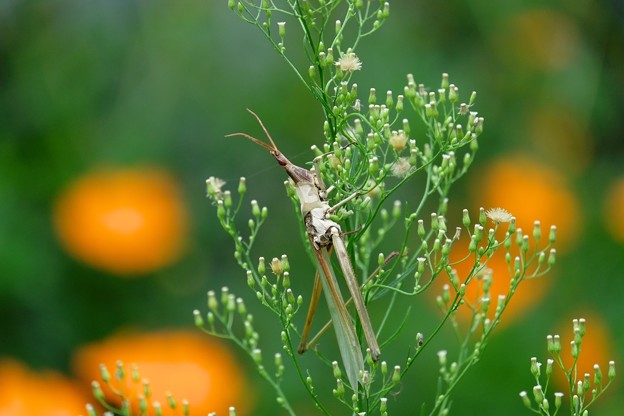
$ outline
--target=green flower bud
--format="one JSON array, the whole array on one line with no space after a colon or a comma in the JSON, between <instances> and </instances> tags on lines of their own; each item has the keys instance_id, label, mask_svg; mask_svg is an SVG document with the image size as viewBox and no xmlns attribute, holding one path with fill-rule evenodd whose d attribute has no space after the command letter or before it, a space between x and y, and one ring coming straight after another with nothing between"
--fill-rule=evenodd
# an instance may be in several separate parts
<instances>
[{"instance_id":1,"label":"green flower bud","mask_svg":"<svg viewBox=\"0 0 624 416\"><path fill-rule=\"evenodd\" d=\"M615 365L615 361L609 361L608 376L609 381L611 381L615 378L616 374Z\"/></svg>"},{"instance_id":2,"label":"green flower bud","mask_svg":"<svg viewBox=\"0 0 624 416\"><path fill-rule=\"evenodd\" d=\"M211 290L212 291L208 291L207 296L208 294L208 308L212 311L216 313L216 312L218 308L218 302L216 298L215 292Z\"/></svg>"},{"instance_id":3,"label":"green flower bud","mask_svg":"<svg viewBox=\"0 0 624 416\"><path fill-rule=\"evenodd\" d=\"M241 177L239 181L239 183L237 191L239 194L240 195L244 195L246 192L246 179L245 177Z\"/></svg>"},{"instance_id":4,"label":"green flower bud","mask_svg":"<svg viewBox=\"0 0 624 416\"><path fill-rule=\"evenodd\" d=\"M257 200L253 199L251 202L252 215L257 218L260 217L261 213L260 207L259 206Z\"/></svg>"},{"instance_id":5,"label":"green flower bud","mask_svg":"<svg viewBox=\"0 0 624 416\"><path fill-rule=\"evenodd\" d=\"M554 225L552 225L550 229L549 237L549 241L552 245L553 244L556 242L556 226Z\"/></svg>"},{"instance_id":6,"label":"green flower bud","mask_svg":"<svg viewBox=\"0 0 624 416\"><path fill-rule=\"evenodd\" d=\"M333 374L334 378L339 379L343 376L342 375L339 365L337 361L333 361L332 364Z\"/></svg>"},{"instance_id":7,"label":"green flower bud","mask_svg":"<svg viewBox=\"0 0 624 416\"><path fill-rule=\"evenodd\" d=\"M454 84L450 84L448 88L449 89L448 98L451 103L454 104L458 101L459 93L458 88Z\"/></svg>"},{"instance_id":8,"label":"green flower bud","mask_svg":"<svg viewBox=\"0 0 624 416\"><path fill-rule=\"evenodd\" d=\"M372 104L376 104L376 92L375 88L371 88L370 91L369 96L368 103L372 105Z\"/></svg>"},{"instance_id":9,"label":"green flower bud","mask_svg":"<svg viewBox=\"0 0 624 416\"><path fill-rule=\"evenodd\" d=\"M476 95L477 95L476 91L473 91L470 97L469 102L469 106L472 106L476 100Z\"/></svg>"},{"instance_id":10,"label":"green flower bud","mask_svg":"<svg viewBox=\"0 0 624 416\"><path fill-rule=\"evenodd\" d=\"M438 89L438 99L440 103L445 103L446 101L446 89L442 88Z\"/></svg>"},{"instance_id":11,"label":"green flower bud","mask_svg":"<svg viewBox=\"0 0 624 416\"><path fill-rule=\"evenodd\" d=\"M404 109L404 96L402 95L398 95L397 97L397 101L395 109L397 113L401 113ZM406 134L408 134L407 132L406 130Z\"/></svg>"},{"instance_id":12,"label":"green flower bud","mask_svg":"<svg viewBox=\"0 0 624 416\"><path fill-rule=\"evenodd\" d=\"M574 341L571 341L571 354L574 359L577 359L580 353L580 349L578 344Z\"/></svg>"},{"instance_id":13,"label":"green flower bud","mask_svg":"<svg viewBox=\"0 0 624 416\"><path fill-rule=\"evenodd\" d=\"M86 405L87 415L90 416L97 416L97 414L93 406L94 405L88 404Z\"/></svg>"},{"instance_id":14,"label":"green flower bud","mask_svg":"<svg viewBox=\"0 0 624 416\"><path fill-rule=\"evenodd\" d=\"M553 370L553 366L554 360L550 359L547 359L547 363L545 373L548 378L552 375Z\"/></svg>"},{"instance_id":15,"label":"green flower bud","mask_svg":"<svg viewBox=\"0 0 624 416\"><path fill-rule=\"evenodd\" d=\"M232 201L231 193L229 190L227 190L223 192L224 197L224 206L229 209L230 208L231 208L233 202Z\"/></svg>"},{"instance_id":16,"label":"green flower bud","mask_svg":"<svg viewBox=\"0 0 624 416\"><path fill-rule=\"evenodd\" d=\"M93 394L95 398L99 401L103 401L105 397L104 393L101 388L99 382L95 381L94 380L91 384Z\"/></svg>"},{"instance_id":17,"label":"green flower bud","mask_svg":"<svg viewBox=\"0 0 624 416\"><path fill-rule=\"evenodd\" d=\"M339 377L336 381L337 385L336 389L333 389L332 392L335 397L338 398L344 397L345 391L345 389L342 381Z\"/></svg>"},{"instance_id":18,"label":"green flower bud","mask_svg":"<svg viewBox=\"0 0 624 416\"><path fill-rule=\"evenodd\" d=\"M420 238L424 238L426 233L426 231L424 227L424 221L422 220L418 220L417 231L417 233Z\"/></svg>"},{"instance_id":19,"label":"green flower bud","mask_svg":"<svg viewBox=\"0 0 624 416\"><path fill-rule=\"evenodd\" d=\"M241 316L245 316L247 312L245 304L243 299L239 297L239 298L236 299L236 307L237 311Z\"/></svg>"},{"instance_id":20,"label":"green flower bud","mask_svg":"<svg viewBox=\"0 0 624 416\"><path fill-rule=\"evenodd\" d=\"M282 267L285 272L289 272L290 271L290 267L287 255L285 254L284 253L281 257Z\"/></svg>"},{"instance_id":21,"label":"green flower bud","mask_svg":"<svg viewBox=\"0 0 624 416\"><path fill-rule=\"evenodd\" d=\"M555 412L561 407L562 401L564 394L560 392L556 392L554 393L555 399Z\"/></svg>"},{"instance_id":22,"label":"green flower bud","mask_svg":"<svg viewBox=\"0 0 624 416\"><path fill-rule=\"evenodd\" d=\"M195 325L200 328L203 327L204 323L203 319L199 310L195 310L193 311L194 321ZM102 377L102 379L106 382L108 381Z\"/></svg>"},{"instance_id":23,"label":"green flower bud","mask_svg":"<svg viewBox=\"0 0 624 416\"><path fill-rule=\"evenodd\" d=\"M334 48L328 48L327 51L326 59L326 63L328 66L332 66L334 64L333 49Z\"/></svg>"},{"instance_id":24,"label":"green flower bud","mask_svg":"<svg viewBox=\"0 0 624 416\"><path fill-rule=\"evenodd\" d=\"M221 288L221 303L225 305L227 304L229 296L230 296L228 287L225 286Z\"/></svg>"},{"instance_id":25,"label":"green flower bud","mask_svg":"<svg viewBox=\"0 0 624 416\"><path fill-rule=\"evenodd\" d=\"M224 205L223 200L218 200L217 203L217 216L220 220L224 220L226 215L226 211Z\"/></svg>"},{"instance_id":26,"label":"green flower bud","mask_svg":"<svg viewBox=\"0 0 624 416\"><path fill-rule=\"evenodd\" d=\"M103 363L99 365L100 372L100 376L103 382L108 383L110 380L110 374L106 366Z\"/></svg>"},{"instance_id":27,"label":"green flower bud","mask_svg":"<svg viewBox=\"0 0 624 416\"><path fill-rule=\"evenodd\" d=\"M234 294L229 294L227 299L226 306L226 310L231 313L235 311L236 309L236 299Z\"/></svg>"},{"instance_id":28,"label":"green flower bud","mask_svg":"<svg viewBox=\"0 0 624 416\"><path fill-rule=\"evenodd\" d=\"M252 359L258 364L260 365L262 362L262 357L261 350L257 348L253 350L252 349L251 356L252 354Z\"/></svg>"},{"instance_id":29,"label":"green flower bud","mask_svg":"<svg viewBox=\"0 0 624 416\"><path fill-rule=\"evenodd\" d=\"M535 221L534 224L533 234L533 238L537 241L540 239L542 234L541 229L540 221Z\"/></svg>"},{"instance_id":30,"label":"green flower bud","mask_svg":"<svg viewBox=\"0 0 624 416\"><path fill-rule=\"evenodd\" d=\"M536 379L539 378L541 372L540 371L541 363L537 362L536 356L531 358L531 363L530 367L531 373Z\"/></svg>"},{"instance_id":31,"label":"green flower bud","mask_svg":"<svg viewBox=\"0 0 624 416\"><path fill-rule=\"evenodd\" d=\"M285 290L286 289L290 288L290 283L289 274L290 273L285 271L283 274L282 286ZM293 304L294 302L294 296L293 298Z\"/></svg>"},{"instance_id":32,"label":"green flower bud","mask_svg":"<svg viewBox=\"0 0 624 416\"><path fill-rule=\"evenodd\" d=\"M544 399L545 398L543 393L542 388L540 385L536 385L533 389L534 399L536 403L542 403Z\"/></svg>"},{"instance_id":33,"label":"green flower bud","mask_svg":"<svg viewBox=\"0 0 624 416\"><path fill-rule=\"evenodd\" d=\"M397 364L394 368L393 374L392 377L392 382L393 384L397 384L400 382L401 378L401 367L398 365Z\"/></svg>"},{"instance_id":34,"label":"green flower bud","mask_svg":"<svg viewBox=\"0 0 624 416\"><path fill-rule=\"evenodd\" d=\"M383 18L386 19L389 17L390 11L390 6L389 2L385 2L384 5L384 7L382 13Z\"/></svg>"}]
</instances>

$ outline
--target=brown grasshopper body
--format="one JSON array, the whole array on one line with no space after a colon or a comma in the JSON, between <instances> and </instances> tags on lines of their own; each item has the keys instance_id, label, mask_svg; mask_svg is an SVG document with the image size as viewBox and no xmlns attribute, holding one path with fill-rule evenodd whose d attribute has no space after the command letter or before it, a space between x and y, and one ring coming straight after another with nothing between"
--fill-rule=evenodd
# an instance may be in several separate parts
<instances>
[{"instance_id":1,"label":"brown grasshopper body","mask_svg":"<svg viewBox=\"0 0 624 416\"><path fill-rule=\"evenodd\" d=\"M358 382L364 369L362 352L353 323L341 294L329 255L331 248L335 251L357 311L372 359L377 360L381 354L361 292L350 261L339 224L329 218L332 209L327 201L325 188L319 176L314 172L292 164L278 149L258 116L250 110L248 110L258 121L269 139L270 145L244 133L236 133L228 136L240 135L247 138L269 151L293 182L299 199L307 233L318 264L312 299L302 336L299 352L307 351L307 339L322 287L326 297L346 372L353 390L357 391Z\"/></svg>"}]
</instances>

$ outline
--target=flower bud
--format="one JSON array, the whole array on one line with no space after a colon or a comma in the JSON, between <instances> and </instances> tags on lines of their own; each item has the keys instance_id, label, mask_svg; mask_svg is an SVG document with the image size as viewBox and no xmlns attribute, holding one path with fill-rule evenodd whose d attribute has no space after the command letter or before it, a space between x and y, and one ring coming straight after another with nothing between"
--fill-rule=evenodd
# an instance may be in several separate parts
<instances>
[{"instance_id":1,"label":"flower bud","mask_svg":"<svg viewBox=\"0 0 624 416\"><path fill-rule=\"evenodd\" d=\"M212 291L208 291L208 308L215 313L218 308L218 302L216 298L215 292L211 290Z\"/></svg>"},{"instance_id":2,"label":"flower bud","mask_svg":"<svg viewBox=\"0 0 624 416\"><path fill-rule=\"evenodd\" d=\"M262 362L262 357L261 350L257 348L253 350L252 349L251 356L252 354L252 358L256 363L257 364L261 364Z\"/></svg>"},{"instance_id":3,"label":"flower bud","mask_svg":"<svg viewBox=\"0 0 624 416\"><path fill-rule=\"evenodd\" d=\"M257 218L259 217L261 213L257 200L253 200L251 201L252 215Z\"/></svg>"},{"instance_id":4,"label":"flower bud","mask_svg":"<svg viewBox=\"0 0 624 416\"><path fill-rule=\"evenodd\" d=\"M556 231L557 229L555 225L552 225L550 229L549 238L549 242L552 244L554 244L556 240Z\"/></svg>"},{"instance_id":5,"label":"flower bud","mask_svg":"<svg viewBox=\"0 0 624 416\"><path fill-rule=\"evenodd\" d=\"M344 397L345 391L344 385L341 379L339 377L336 381L337 387L336 385L336 389L333 389L332 392L335 397L338 398Z\"/></svg>"},{"instance_id":6,"label":"flower bud","mask_svg":"<svg viewBox=\"0 0 624 416\"><path fill-rule=\"evenodd\" d=\"M104 399L104 393L101 388L99 382L95 381L91 382L92 392L95 398L99 401L103 401Z\"/></svg>"},{"instance_id":7,"label":"flower bud","mask_svg":"<svg viewBox=\"0 0 624 416\"><path fill-rule=\"evenodd\" d=\"M555 399L555 412L561 407L562 401L564 394L560 392L556 392L554 393Z\"/></svg>"},{"instance_id":8,"label":"flower bud","mask_svg":"<svg viewBox=\"0 0 624 416\"><path fill-rule=\"evenodd\" d=\"M533 238L537 241L540 239L542 234L541 229L540 221L535 221L534 224L533 234Z\"/></svg>"},{"instance_id":9,"label":"flower bud","mask_svg":"<svg viewBox=\"0 0 624 416\"><path fill-rule=\"evenodd\" d=\"M376 92L375 88L371 88L370 90L368 102L370 104L376 104Z\"/></svg>"},{"instance_id":10,"label":"flower bud","mask_svg":"<svg viewBox=\"0 0 624 416\"><path fill-rule=\"evenodd\" d=\"M539 378L540 374L540 371L541 363L537 362L537 361L536 357L532 357L531 360L531 364L530 369L532 374L535 378Z\"/></svg>"},{"instance_id":11,"label":"flower bud","mask_svg":"<svg viewBox=\"0 0 624 416\"><path fill-rule=\"evenodd\" d=\"M224 198L223 202L226 209L227 208L231 208L233 202L232 201L231 192L228 190L227 190L223 192Z\"/></svg>"},{"instance_id":12,"label":"flower bud","mask_svg":"<svg viewBox=\"0 0 624 416\"><path fill-rule=\"evenodd\" d=\"M540 385L536 385L533 389L534 399L536 403L541 403L544 399L545 398L543 393L542 388Z\"/></svg>"},{"instance_id":13,"label":"flower bud","mask_svg":"<svg viewBox=\"0 0 624 416\"><path fill-rule=\"evenodd\" d=\"M397 101L395 109L398 112L396 113L401 113L404 109L404 96L402 95L398 95L397 97Z\"/></svg>"},{"instance_id":14,"label":"flower bud","mask_svg":"<svg viewBox=\"0 0 624 416\"><path fill-rule=\"evenodd\" d=\"M204 323L203 319L199 310L195 310L193 311L194 321L195 325L200 328L203 327ZM106 382L107 380L102 375L102 379Z\"/></svg>"},{"instance_id":15,"label":"flower bud","mask_svg":"<svg viewBox=\"0 0 624 416\"><path fill-rule=\"evenodd\" d=\"M392 379L393 384L397 384L400 382L401 378L401 367L398 365L396 365L393 372Z\"/></svg>"},{"instance_id":16,"label":"flower bud","mask_svg":"<svg viewBox=\"0 0 624 416\"><path fill-rule=\"evenodd\" d=\"M276 257L274 257L271 262L270 265L272 273L277 276L280 276L283 272L284 271L282 261L281 261Z\"/></svg>"},{"instance_id":17,"label":"flower bud","mask_svg":"<svg viewBox=\"0 0 624 416\"><path fill-rule=\"evenodd\" d=\"M611 381L615 378L616 374L615 365L615 361L609 361L608 376L609 381Z\"/></svg>"},{"instance_id":18,"label":"flower bud","mask_svg":"<svg viewBox=\"0 0 624 416\"><path fill-rule=\"evenodd\" d=\"M574 341L571 341L571 354L574 359L577 359L580 353L580 349L578 344Z\"/></svg>"}]
</instances>

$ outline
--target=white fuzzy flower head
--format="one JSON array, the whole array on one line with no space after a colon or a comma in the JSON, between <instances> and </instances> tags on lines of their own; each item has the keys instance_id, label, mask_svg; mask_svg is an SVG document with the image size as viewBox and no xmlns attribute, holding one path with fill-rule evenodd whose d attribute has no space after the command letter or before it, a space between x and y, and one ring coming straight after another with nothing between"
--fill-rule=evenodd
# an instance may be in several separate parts
<instances>
[{"instance_id":1,"label":"white fuzzy flower head","mask_svg":"<svg viewBox=\"0 0 624 416\"><path fill-rule=\"evenodd\" d=\"M402 179L408 176L412 169L412 167L409 162L408 158L402 157L397 159L395 163L391 166L391 171L394 176Z\"/></svg>"},{"instance_id":2,"label":"white fuzzy flower head","mask_svg":"<svg viewBox=\"0 0 624 416\"><path fill-rule=\"evenodd\" d=\"M336 64L342 71L347 72L353 72L357 70L361 70L362 64L358 57L354 53L350 52L342 55Z\"/></svg>"},{"instance_id":3,"label":"white fuzzy flower head","mask_svg":"<svg viewBox=\"0 0 624 416\"><path fill-rule=\"evenodd\" d=\"M512 214L506 210L502 208L492 208L485 211L486 216L496 224L511 222L513 218Z\"/></svg>"},{"instance_id":4,"label":"white fuzzy flower head","mask_svg":"<svg viewBox=\"0 0 624 416\"><path fill-rule=\"evenodd\" d=\"M208 195L213 198L220 199L222 195L222 188L226 182L219 178L211 176L206 180Z\"/></svg>"},{"instance_id":5,"label":"white fuzzy flower head","mask_svg":"<svg viewBox=\"0 0 624 416\"><path fill-rule=\"evenodd\" d=\"M398 153L405 149L407 141L407 138L404 131L402 130L397 131L393 131L389 140L389 143L394 150Z\"/></svg>"}]
</instances>

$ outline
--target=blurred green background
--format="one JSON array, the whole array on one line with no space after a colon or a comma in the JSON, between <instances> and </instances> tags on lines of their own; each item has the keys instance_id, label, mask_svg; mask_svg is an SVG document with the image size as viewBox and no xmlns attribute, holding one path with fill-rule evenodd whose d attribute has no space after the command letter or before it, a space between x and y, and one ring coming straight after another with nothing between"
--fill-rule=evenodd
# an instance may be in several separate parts
<instances>
[{"instance_id":1,"label":"blurred green background","mask_svg":"<svg viewBox=\"0 0 624 416\"><path fill-rule=\"evenodd\" d=\"M295 218L282 186L284 175L265 152L242 140L226 140L223 135L239 131L255 133L259 130L244 108L252 108L260 115L285 154L301 164L310 159L309 145L321 143L322 114L319 106L254 28L241 22L222 1L42 0L3 0L0 9L0 357L17 359L34 370L53 369L75 378L72 360L76 350L126 327L149 331L192 326L192 309L205 307L205 291L226 285L248 299L248 308L257 308L232 255L232 244L219 227L213 207L205 196L205 179L214 174L235 187L239 176L247 176L250 197L269 207L270 215L256 254L271 257L287 251L302 280L301 291L310 283L313 270L296 244ZM568 328L572 317L588 316L588 337L592 338L592 322L604 329L596 357L605 371L608 358L621 363L624 334L622 323L624 284L624 214L614 189L624 178L624 9L621 2L517 1L500 2L455 0L444 2L394 1L387 25L362 43L358 53L364 65L354 79L363 95L369 87L400 92L408 72L431 89L438 87L441 72L448 72L465 96L472 90L479 91L477 110L487 120L474 170L457 188L452 209L480 207L479 187L490 163L518 153L558 174L575 207L555 206L554 223L559 215L571 223L547 291L540 303L506 325L493 340L481 364L464 381L455 395L454 414L526 414L517 393L533 386L528 366L531 355L546 360L545 335ZM123 278L75 259L61 244L53 223L55 205L69 184L98 166L159 167L175 178L188 213L187 247L177 261L135 278ZM435 391L434 350L430 362L417 366L389 405L395 414L410 414L414 405L431 401ZM254 414L279 414L268 389L243 356L239 357L257 394ZM621 381L596 408L596 414L617 415L624 404ZM271 320L257 319L266 351L280 350ZM422 306L412 332L440 314L428 305ZM306 400L297 383L285 383L294 402ZM526 201L539 208L541 201Z\"/></svg>"}]
</instances>

